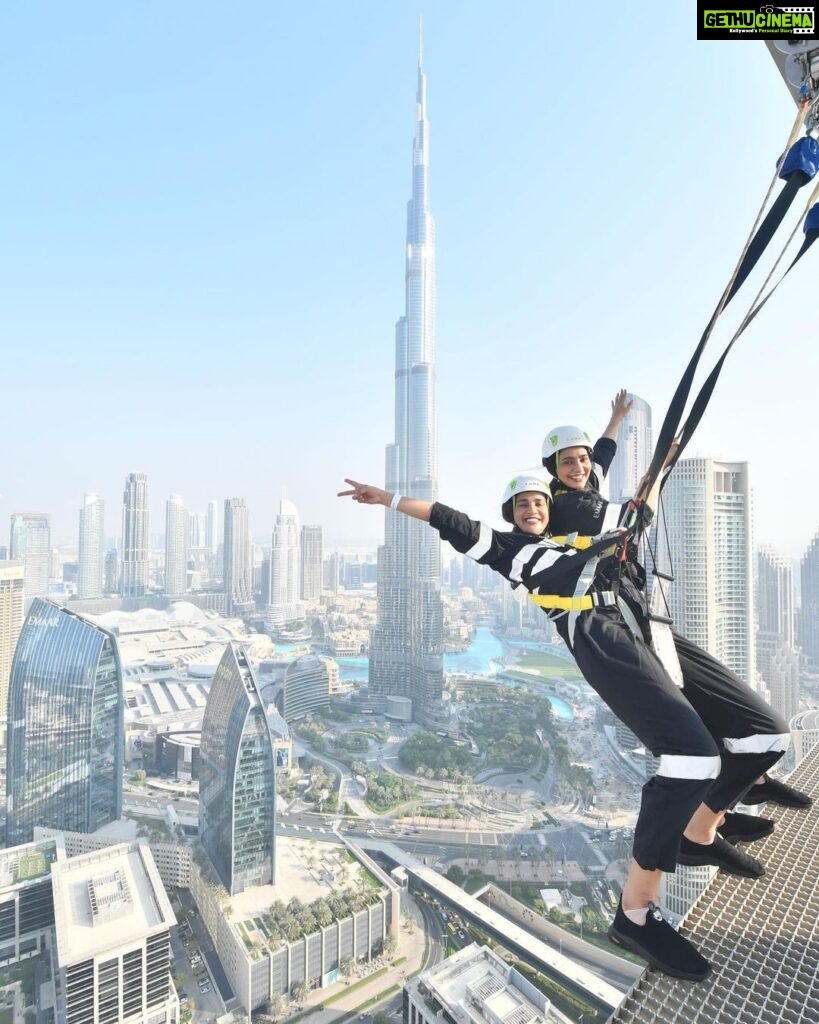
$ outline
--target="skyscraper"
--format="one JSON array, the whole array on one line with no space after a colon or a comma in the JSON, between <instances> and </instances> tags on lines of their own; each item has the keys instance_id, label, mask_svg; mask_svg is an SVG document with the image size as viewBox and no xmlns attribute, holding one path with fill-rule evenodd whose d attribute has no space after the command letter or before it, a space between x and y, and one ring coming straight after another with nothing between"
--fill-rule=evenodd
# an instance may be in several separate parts
<instances>
[{"instance_id":1,"label":"skyscraper","mask_svg":"<svg viewBox=\"0 0 819 1024\"><path fill-rule=\"evenodd\" d=\"M127 476L123 498L122 533L122 568L120 576L120 592L123 597L141 597L147 593L149 574L149 518L147 484L147 476L143 473L132 473Z\"/></svg>"},{"instance_id":2,"label":"skyscraper","mask_svg":"<svg viewBox=\"0 0 819 1024\"><path fill-rule=\"evenodd\" d=\"M104 564L104 582L103 587L105 595L113 595L119 592L119 556L116 549L111 549L105 553Z\"/></svg>"},{"instance_id":3,"label":"skyscraper","mask_svg":"<svg viewBox=\"0 0 819 1024\"><path fill-rule=\"evenodd\" d=\"M800 563L801 605L798 620L798 642L806 661L815 668L819 666L819 531L811 541Z\"/></svg>"},{"instance_id":4,"label":"skyscraper","mask_svg":"<svg viewBox=\"0 0 819 1024\"><path fill-rule=\"evenodd\" d=\"M255 676L243 650L232 641L226 648L213 680L206 704L202 726L200 760L199 836L212 864L228 893L232 895L253 886L275 883L275 776L273 739Z\"/></svg>"},{"instance_id":5,"label":"skyscraper","mask_svg":"<svg viewBox=\"0 0 819 1024\"><path fill-rule=\"evenodd\" d=\"M103 581L104 519L104 503L97 493L88 493L84 494L84 501L79 513L79 540L77 594L78 599L92 599L101 597Z\"/></svg>"},{"instance_id":6,"label":"skyscraper","mask_svg":"<svg viewBox=\"0 0 819 1024\"><path fill-rule=\"evenodd\" d=\"M323 570L323 544L322 527L318 525L303 525L301 532L301 599L305 601L317 601L321 598Z\"/></svg>"},{"instance_id":7,"label":"skyscraper","mask_svg":"<svg viewBox=\"0 0 819 1024\"><path fill-rule=\"evenodd\" d=\"M188 535L188 514L181 495L171 495L166 502L165 547L165 593L170 596L181 596L187 591Z\"/></svg>"},{"instance_id":8,"label":"skyscraper","mask_svg":"<svg viewBox=\"0 0 819 1024\"><path fill-rule=\"evenodd\" d=\"M217 549L218 531L218 509L216 499L212 499L208 502L206 519L205 542L205 546L210 553L215 554Z\"/></svg>"},{"instance_id":9,"label":"skyscraper","mask_svg":"<svg viewBox=\"0 0 819 1024\"><path fill-rule=\"evenodd\" d=\"M747 462L721 462L706 456L680 460L664 489L663 509L668 532L670 561L675 579L668 589L670 610L677 629L689 639L705 649L752 687L756 686L756 671L753 605L753 535L749 468ZM668 553L661 552L660 564L669 569Z\"/></svg>"},{"instance_id":10,"label":"skyscraper","mask_svg":"<svg viewBox=\"0 0 819 1024\"><path fill-rule=\"evenodd\" d=\"M270 558L270 593L266 618L273 628L280 627L303 618L303 611L300 604L301 582L301 565L300 530L298 512L293 502L282 497L273 530Z\"/></svg>"},{"instance_id":11,"label":"skyscraper","mask_svg":"<svg viewBox=\"0 0 819 1024\"><path fill-rule=\"evenodd\" d=\"M419 58L417 83L412 195L408 204L405 285L405 314L397 321L395 343L395 435L386 452L385 486L389 491L433 501L437 498L438 459L435 396L435 250L434 224L428 200L429 128L426 113L426 78ZM430 722L440 715L443 684L443 627L440 544L438 534L419 521L387 509L384 545L379 549L377 615L370 646L369 679L371 694L382 696L393 694L412 698L416 720Z\"/></svg>"},{"instance_id":12,"label":"skyscraper","mask_svg":"<svg viewBox=\"0 0 819 1024\"><path fill-rule=\"evenodd\" d=\"M629 413L620 423L617 435L617 452L608 473L608 493L611 500L617 502L631 498L635 493L639 482L648 468L653 452L653 442L651 409L647 402L636 395L629 393L628 398L632 403Z\"/></svg>"},{"instance_id":13,"label":"skyscraper","mask_svg":"<svg viewBox=\"0 0 819 1024\"><path fill-rule=\"evenodd\" d=\"M757 670L770 695L769 699L774 709L788 721L797 714L799 707L799 658L794 646L795 640L794 598L791 566L773 550L761 547L757 552L756 567Z\"/></svg>"},{"instance_id":14,"label":"skyscraper","mask_svg":"<svg viewBox=\"0 0 819 1024\"><path fill-rule=\"evenodd\" d=\"M12 666L9 690L7 846L31 841L35 825L89 833L118 818L121 812L123 725L122 675L115 635L78 615L41 599L35 599L22 626Z\"/></svg>"},{"instance_id":15,"label":"skyscraper","mask_svg":"<svg viewBox=\"0 0 819 1024\"><path fill-rule=\"evenodd\" d=\"M0 745L5 746L8 716L8 703L9 683L12 661L23 621L24 605L24 583L22 563L17 561L0 560Z\"/></svg>"},{"instance_id":16,"label":"skyscraper","mask_svg":"<svg viewBox=\"0 0 819 1024\"><path fill-rule=\"evenodd\" d=\"M252 609L252 581L251 542L247 507L244 498L227 498L224 505L224 542L223 547L224 569L224 588L227 598L227 610L229 614L242 614Z\"/></svg>"},{"instance_id":17,"label":"skyscraper","mask_svg":"<svg viewBox=\"0 0 819 1024\"><path fill-rule=\"evenodd\" d=\"M23 564L25 596L27 602L36 597L46 597L48 593L50 570L51 546L50 515L41 513L14 513L11 517L11 523L9 555L12 560L18 560Z\"/></svg>"}]
</instances>

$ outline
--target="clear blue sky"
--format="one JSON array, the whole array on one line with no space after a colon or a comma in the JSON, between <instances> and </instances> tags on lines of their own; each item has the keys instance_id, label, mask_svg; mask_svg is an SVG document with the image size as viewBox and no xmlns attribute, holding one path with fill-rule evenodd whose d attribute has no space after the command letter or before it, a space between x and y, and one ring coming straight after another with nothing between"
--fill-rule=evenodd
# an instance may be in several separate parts
<instances>
[{"instance_id":1,"label":"clear blue sky","mask_svg":"<svg viewBox=\"0 0 819 1024\"><path fill-rule=\"evenodd\" d=\"M5 6L0 16L0 88L4 158L0 168L4 244L0 250L0 334L3 344L5 437L0 524L14 511L50 511L56 544L74 541L83 491L98 490L106 500L106 534L118 534L123 480L130 470L149 473L153 534L164 531L164 499L174 491L200 512L210 497L245 496L256 540L266 544L283 487L307 522L321 522L329 539L380 536L383 515L334 498L344 475L382 482L384 445L392 439L393 330L403 307L405 204L409 196L419 13L423 15L431 133L431 193L437 238L440 497L480 517L495 516L498 494L510 471L536 461L545 429L566 420L602 427L613 391L623 385L645 397L660 414L733 266L796 112L763 43L698 41L692 4L585 4L582 31L566 4L477 0L314 2L36 2ZM791 277L734 352L691 452L752 461L757 499L757 536L796 556L819 526L815 473L817 369L814 253ZM712 360L729 334L714 336Z\"/></svg>"}]
</instances>

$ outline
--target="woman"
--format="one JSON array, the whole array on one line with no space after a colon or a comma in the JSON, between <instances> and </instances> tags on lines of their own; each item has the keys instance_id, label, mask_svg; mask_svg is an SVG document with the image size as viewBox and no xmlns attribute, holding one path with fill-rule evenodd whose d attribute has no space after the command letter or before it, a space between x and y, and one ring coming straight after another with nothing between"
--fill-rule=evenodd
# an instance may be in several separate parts
<instances>
[{"instance_id":1,"label":"woman","mask_svg":"<svg viewBox=\"0 0 819 1024\"><path fill-rule=\"evenodd\" d=\"M710 972L710 963L665 921L657 908L661 870L674 870L681 832L709 789L720 765L717 745L645 643L638 644L623 621L606 577L596 571L601 558L624 540L628 531L616 525L615 507L606 508L607 528L598 535L562 543L544 535L549 525L551 497L549 482L540 470L519 473L507 486L502 499L502 515L516 527L511 532L498 532L441 503L406 497L348 479L351 489L339 493L363 504L383 505L432 525L456 550L495 570L517 586L523 585L538 602L546 605L564 639L584 637L583 645L594 645L600 622L609 623L608 660L603 671L593 670L586 678L616 714L628 724L641 727L644 714L650 715L663 735L661 746L666 756L666 767L685 763L685 772L662 771L645 787L634 839L634 859L610 935L615 943L633 949L666 974L699 981ZM653 506L659 489L655 487L645 500L646 515ZM619 686L611 686L609 680L616 673Z\"/></svg>"}]
</instances>

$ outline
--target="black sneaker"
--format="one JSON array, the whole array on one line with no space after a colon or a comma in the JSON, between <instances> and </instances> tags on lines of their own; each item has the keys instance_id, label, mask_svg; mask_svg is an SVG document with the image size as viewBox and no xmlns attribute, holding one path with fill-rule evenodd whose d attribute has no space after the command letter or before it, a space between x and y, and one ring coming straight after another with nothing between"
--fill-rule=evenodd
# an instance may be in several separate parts
<instances>
[{"instance_id":1,"label":"black sneaker","mask_svg":"<svg viewBox=\"0 0 819 1024\"><path fill-rule=\"evenodd\" d=\"M808 795L779 780L771 778L766 774L763 783L755 785L741 798L741 802L750 805L760 804L768 801L784 806L799 809L807 809L811 807L813 802Z\"/></svg>"},{"instance_id":2,"label":"black sneaker","mask_svg":"<svg viewBox=\"0 0 819 1024\"><path fill-rule=\"evenodd\" d=\"M646 923L642 926L635 924L623 913L622 900L618 906L614 921L608 931L608 937L614 945L627 949L644 958L651 965L664 973L674 977L692 981L701 981L711 972L711 965L690 942L677 932L663 917L660 910L653 903L649 903Z\"/></svg>"},{"instance_id":3,"label":"black sneaker","mask_svg":"<svg viewBox=\"0 0 819 1024\"><path fill-rule=\"evenodd\" d=\"M718 834L711 844L696 843L682 836L677 862L684 865L714 865L728 873L751 878L758 878L765 875L765 868L759 861L733 846Z\"/></svg>"},{"instance_id":4,"label":"black sneaker","mask_svg":"<svg viewBox=\"0 0 819 1024\"><path fill-rule=\"evenodd\" d=\"M772 833L774 828L774 822L770 819L758 816L728 811L725 815L724 823L717 827L717 832L728 842L734 844L738 842L752 842L762 838Z\"/></svg>"}]
</instances>

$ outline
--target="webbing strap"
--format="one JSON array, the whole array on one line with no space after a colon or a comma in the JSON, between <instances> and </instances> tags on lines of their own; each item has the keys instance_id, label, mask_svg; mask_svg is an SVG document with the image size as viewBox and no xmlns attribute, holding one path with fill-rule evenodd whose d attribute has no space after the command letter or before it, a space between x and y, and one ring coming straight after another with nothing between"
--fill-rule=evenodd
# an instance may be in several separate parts
<instances>
[{"instance_id":1,"label":"webbing strap","mask_svg":"<svg viewBox=\"0 0 819 1024\"><path fill-rule=\"evenodd\" d=\"M812 245L819 235L819 228L807 232L799 250L789 266L771 290L760 300L755 302L742 321L700 390L681 430L680 441L667 464L667 472L675 465L690 440L704 413L712 394L727 356L735 343L753 321L787 276ZM809 205L813 204L814 197L819 197L819 185L816 186ZM667 474L660 486L664 486L667 479Z\"/></svg>"},{"instance_id":2,"label":"webbing strap","mask_svg":"<svg viewBox=\"0 0 819 1024\"><path fill-rule=\"evenodd\" d=\"M540 607L565 611L581 611L588 610L594 607L612 606L617 603L614 593L609 590L581 596L547 595L530 593L529 598Z\"/></svg>"},{"instance_id":3,"label":"webbing strap","mask_svg":"<svg viewBox=\"0 0 819 1024\"><path fill-rule=\"evenodd\" d=\"M805 175L790 174L782 193L786 196L776 208L777 212L773 214L773 207L757 231L762 214L787 153L801 128L807 113L807 105L803 103L799 108L785 152L777 165L774 177L734 272L709 322L706 327L674 393L659 433L653 455L642 490L643 496L648 493L661 472L673 441L677 435L699 360L720 314L759 260L775 228L793 199L794 189L804 185Z\"/></svg>"}]
</instances>

